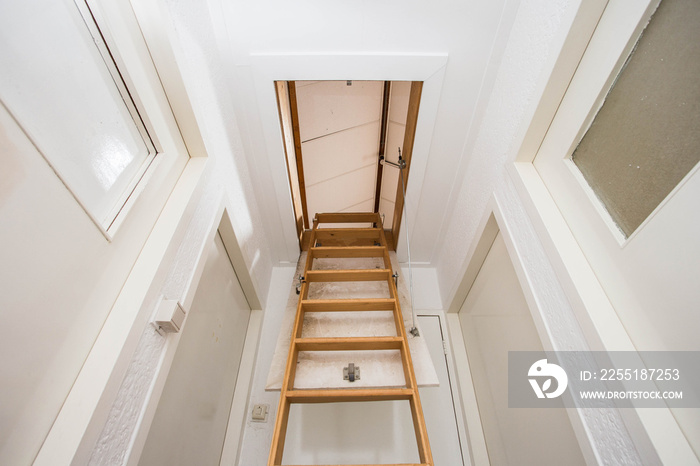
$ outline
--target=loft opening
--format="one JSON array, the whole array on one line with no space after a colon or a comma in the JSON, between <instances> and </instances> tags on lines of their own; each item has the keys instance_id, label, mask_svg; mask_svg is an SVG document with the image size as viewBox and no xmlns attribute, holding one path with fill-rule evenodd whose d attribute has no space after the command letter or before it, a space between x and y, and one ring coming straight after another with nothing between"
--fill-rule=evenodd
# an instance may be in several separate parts
<instances>
[{"instance_id":1,"label":"loft opening","mask_svg":"<svg viewBox=\"0 0 700 466\"><path fill-rule=\"evenodd\" d=\"M309 233L315 214L321 212L376 212L382 215L388 243L395 250L395 240L398 236L403 212L403 192L408 182L413 145L423 82L417 81L276 81L276 92L298 238L302 250L307 250ZM399 163L399 153L405 165L402 175L393 164ZM381 163L382 157L388 164Z\"/></svg>"}]
</instances>

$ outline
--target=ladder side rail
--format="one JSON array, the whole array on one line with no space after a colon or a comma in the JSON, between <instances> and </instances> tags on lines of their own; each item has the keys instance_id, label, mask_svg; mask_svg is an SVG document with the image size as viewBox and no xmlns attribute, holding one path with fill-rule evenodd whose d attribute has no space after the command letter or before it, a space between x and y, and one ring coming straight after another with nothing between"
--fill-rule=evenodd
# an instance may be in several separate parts
<instances>
[{"instance_id":1,"label":"ladder side rail","mask_svg":"<svg viewBox=\"0 0 700 466\"><path fill-rule=\"evenodd\" d=\"M300 293L290 345L283 383L280 392L280 400L273 435L272 443L268 460L268 466L272 466L281 465L283 455L289 416L290 406L290 402L286 395L288 390L293 387L296 373L296 368L299 350L296 346L296 337L301 335L301 331L303 327L303 318L304 312L302 304L303 300L308 297L309 285L308 281L303 280L301 286ZM312 246L315 242L315 235L318 228L318 220L315 218L310 240ZM304 272L305 276L313 261L313 255L309 253L307 256Z\"/></svg>"},{"instance_id":2,"label":"ladder side rail","mask_svg":"<svg viewBox=\"0 0 700 466\"><path fill-rule=\"evenodd\" d=\"M432 455L428 439L426 426L418 389L413 368L412 360L399 299L396 285L390 276L388 281L391 297L395 298L395 309L394 313L397 325L397 330L401 330L399 335L403 338L403 346L401 351L407 387L414 389L414 394L410 401L415 433L418 447L420 461L423 463L433 464ZM386 244L383 228L380 233L382 244ZM387 250L385 261L389 259Z\"/></svg>"}]
</instances>

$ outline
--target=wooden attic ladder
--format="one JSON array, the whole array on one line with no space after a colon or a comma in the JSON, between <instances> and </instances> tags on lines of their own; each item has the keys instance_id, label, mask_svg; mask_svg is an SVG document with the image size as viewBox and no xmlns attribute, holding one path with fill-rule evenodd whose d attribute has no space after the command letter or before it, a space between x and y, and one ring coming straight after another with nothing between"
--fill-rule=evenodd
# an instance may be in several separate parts
<instances>
[{"instance_id":1,"label":"wooden attic ladder","mask_svg":"<svg viewBox=\"0 0 700 466\"><path fill-rule=\"evenodd\" d=\"M379 213L328 213L318 214L314 220L295 319L269 458L268 466L281 466L291 403L363 402L395 400L408 400L410 405L420 461L418 465L393 465L398 466L434 466L430 448L396 286L392 276L392 268L389 253L381 219ZM399 350L405 377L405 388L360 389L347 388L335 389L293 389L299 351L357 351L361 350ZM397 337L360 337L302 338L302 330L305 312L331 312L335 311L392 311ZM342 299L320 300L308 299L309 284L313 282L351 282L355 281L386 281L390 291L390 299ZM383 257L384 269L312 270L313 262L315 258L366 258ZM335 224L339 223L371 223L373 228L318 228L319 224Z\"/></svg>"}]
</instances>

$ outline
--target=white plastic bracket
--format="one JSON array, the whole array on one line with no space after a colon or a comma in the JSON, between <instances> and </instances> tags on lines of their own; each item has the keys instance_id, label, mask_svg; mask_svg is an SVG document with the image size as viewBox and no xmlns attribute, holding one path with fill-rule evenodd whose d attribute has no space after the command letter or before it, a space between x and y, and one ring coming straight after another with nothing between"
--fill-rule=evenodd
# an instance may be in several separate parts
<instances>
[{"instance_id":1,"label":"white plastic bracket","mask_svg":"<svg viewBox=\"0 0 700 466\"><path fill-rule=\"evenodd\" d=\"M178 301L174 300L161 299L161 300L158 304L152 324L160 334L164 336L168 333L178 333L182 327L186 313Z\"/></svg>"}]
</instances>

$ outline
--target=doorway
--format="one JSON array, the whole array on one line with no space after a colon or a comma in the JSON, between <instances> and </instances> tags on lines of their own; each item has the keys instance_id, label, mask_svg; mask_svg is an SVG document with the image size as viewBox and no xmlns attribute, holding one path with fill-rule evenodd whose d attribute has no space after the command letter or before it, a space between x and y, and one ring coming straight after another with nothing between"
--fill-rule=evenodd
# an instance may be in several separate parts
<instances>
[{"instance_id":1,"label":"doorway","mask_svg":"<svg viewBox=\"0 0 700 466\"><path fill-rule=\"evenodd\" d=\"M349 81L277 81L275 85L297 233L302 250L307 249L308 231L313 225L313 218L317 212L377 212L381 214L390 248L395 249L394 238L398 238L403 206L403 193L407 184L422 88L422 82L398 81ZM399 154L406 165L401 174L395 164L399 164Z\"/></svg>"},{"instance_id":2,"label":"doorway","mask_svg":"<svg viewBox=\"0 0 700 466\"><path fill-rule=\"evenodd\" d=\"M224 445L250 314L250 307L232 265L220 233L217 231L213 242L209 248L203 272L176 351L139 463L143 465L219 465Z\"/></svg>"},{"instance_id":3,"label":"doorway","mask_svg":"<svg viewBox=\"0 0 700 466\"><path fill-rule=\"evenodd\" d=\"M513 465L522 464L557 465L582 465L586 464L571 423L565 410L541 408L525 409L508 407L508 351L542 351L543 347L525 297L501 232L496 230L495 239L487 228L487 239L493 239L458 314L461 332L469 366L459 368L463 373L470 372L471 378L463 374L462 383L472 383L487 456L475 464ZM471 439L475 443L477 427L472 425ZM472 449L478 448L472 443Z\"/></svg>"}]
</instances>

